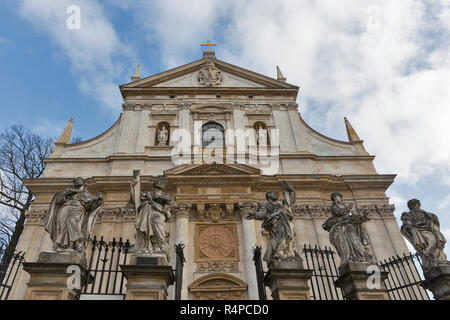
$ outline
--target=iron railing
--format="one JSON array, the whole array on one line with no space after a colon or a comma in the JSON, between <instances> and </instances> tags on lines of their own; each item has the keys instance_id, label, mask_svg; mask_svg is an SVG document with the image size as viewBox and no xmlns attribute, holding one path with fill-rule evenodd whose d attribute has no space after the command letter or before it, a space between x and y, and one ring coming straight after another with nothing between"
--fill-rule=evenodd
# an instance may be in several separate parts
<instances>
[{"instance_id":1,"label":"iron railing","mask_svg":"<svg viewBox=\"0 0 450 320\"><path fill-rule=\"evenodd\" d=\"M424 288L424 281L419 270L421 266L420 257L416 254L409 253L402 256L395 256L380 262L377 264L381 271L385 271L389 273L388 277L384 282L388 296L390 300L430 300L429 294ZM331 248L326 246L322 250L319 246L303 245L302 256L305 268L313 270L313 274L308 283L310 290L310 295L312 300L346 300L340 288L335 286L335 282L338 278L338 260L335 253ZM261 247L255 246L253 249L253 259L255 263L259 296L259 300L266 300L266 290L264 286L264 273L261 257Z\"/></svg>"},{"instance_id":2,"label":"iron railing","mask_svg":"<svg viewBox=\"0 0 450 320\"><path fill-rule=\"evenodd\" d=\"M338 271L335 259L336 253L327 246L323 250L316 245L314 248L305 244L302 251L304 260L306 264L306 268L313 270L313 274L310 280L309 279L310 294L312 300L344 300L343 294L340 288L336 287L334 283L338 277Z\"/></svg>"},{"instance_id":3,"label":"iron railing","mask_svg":"<svg viewBox=\"0 0 450 320\"><path fill-rule=\"evenodd\" d=\"M25 252L19 251L13 255L8 266L6 270L5 276L4 276L0 285L0 300L8 300L11 290L14 284L18 274L21 269L24 260Z\"/></svg>"},{"instance_id":4,"label":"iron railing","mask_svg":"<svg viewBox=\"0 0 450 320\"><path fill-rule=\"evenodd\" d=\"M424 288L424 281L422 278L416 265L422 266L420 258L417 253L415 254L409 253L408 255L404 254L401 256L398 255L379 262L379 267L384 271L389 272L389 276L385 281L386 290L390 300L430 300L430 297L428 293Z\"/></svg>"},{"instance_id":5,"label":"iron railing","mask_svg":"<svg viewBox=\"0 0 450 320\"><path fill-rule=\"evenodd\" d=\"M120 265L125 265L127 262L127 258L131 245L129 240L123 241L121 237L117 242L114 237L110 242L104 241L103 235L99 240L95 237L91 240L87 250L88 268L86 274L85 282L82 289L82 294L113 295L123 295L126 291L126 280L120 269Z\"/></svg>"},{"instance_id":6,"label":"iron railing","mask_svg":"<svg viewBox=\"0 0 450 320\"><path fill-rule=\"evenodd\" d=\"M181 242L176 245L175 244L176 259L175 280L176 278L175 287L175 300L181 300L181 294L183 278L184 262L186 261L184 255L184 251L185 245Z\"/></svg>"}]
</instances>

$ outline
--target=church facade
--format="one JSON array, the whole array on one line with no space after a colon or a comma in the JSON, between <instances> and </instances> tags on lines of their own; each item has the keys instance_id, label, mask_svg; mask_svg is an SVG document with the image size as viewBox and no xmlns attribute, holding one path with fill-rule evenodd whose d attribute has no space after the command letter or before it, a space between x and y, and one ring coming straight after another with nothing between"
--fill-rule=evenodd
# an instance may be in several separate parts
<instances>
[{"instance_id":1,"label":"church facade","mask_svg":"<svg viewBox=\"0 0 450 320\"><path fill-rule=\"evenodd\" d=\"M300 252L303 245L330 246L328 233L321 227L330 215L331 193L340 191L345 201L368 213L371 220L365 225L376 261L409 252L394 216L394 206L389 203L386 191L394 181L395 175L378 174L373 164L374 156L365 151L364 144L346 118L344 122L348 135L348 141L338 141L325 136L311 128L302 118L296 103L299 88L286 82L279 68L277 80L216 59L215 53L207 51L200 60L142 79L138 70L130 83L120 86L123 99L123 111L117 121L105 133L84 142L69 144L71 127L69 123L46 164L42 178L27 182L27 187L36 195L17 250L26 252L26 262L36 261L40 252L51 249L52 243L42 224L54 193L70 186L74 177L83 177L90 192L102 194L104 204L99 212L94 231L97 237L103 236L107 241L120 238L133 240L135 235L135 213L127 208L134 169L140 171L143 190L150 190L158 177L164 177L167 192L172 195L174 202L172 217L167 225L172 265L175 260L174 244L184 242L186 261L183 274L182 299L205 299L219 297L226 299L258 299L258 292L252 247L259 244L265 250L268 238L259 221L245 219L246 211L259 203L265 202L266 192L274 190L283 195L282 181L287 181L296 193L296 202L293 207L295 236ZM11 293L11 299L23 299L30 276L21 270Z\"/></svg>"}]
</instances>

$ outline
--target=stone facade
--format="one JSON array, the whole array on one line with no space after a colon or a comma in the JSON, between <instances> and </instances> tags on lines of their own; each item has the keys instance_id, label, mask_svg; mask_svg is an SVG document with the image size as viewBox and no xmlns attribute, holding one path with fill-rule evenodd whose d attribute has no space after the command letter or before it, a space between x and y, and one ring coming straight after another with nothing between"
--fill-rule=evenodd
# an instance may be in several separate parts
<instances>
[{"instance_id":1,"label":"stone facade","mask_svg":"<svg viewBox=\"0 0 450 320\"><path fill-rule=\"evenodd\" d=\"M258 299L251 247L255 244L262 245L265 251L266 237L262 232L260 221L248 221L242 218L240 203L265 201L265 193L270 190L282 191L281 181L286 180L296 191L297 199L294 209L294 224L298 244L330 246L327 233L321 227L330 214L330 193L337 191L359 208L368 212L372 220L366 225L376 259L380 260L408 251L385 192L394 181L395 175L379 175L373 165L374 156L369 154L349 122L345 121L349 142L331 139L317 132L307 125L299 113L296 102L299 87L246 70L219 60L212 54L207 54L202 59L147 78L137 79L120 87L124 101L122 113L110 129L95 138L76 144L56 144L54 153L46 161L46 169L41 179L27 182L27 187L36 195L18 249L26 252L26 262L36 262L40 251L51 249L51 242L41 223L54 193L68 187L74 177L80 176L86 179L89 192L100 192L105 202L99 213L94 233L108 240L120 238L134 240L134 212L125 207L130 197L130 184L134 170L140 169L142 190L150 190L157 176L165 176L167 192L174 196L175 203L189 203L175 210L168 229L172 255L171 264L175 261L174 243L182 240L186 245L185 253L186 259L182 299L207 299L214 298L207 289L212 284L234 288L231 293L219 288L217 294L226 298ZM225 129L246 130L251 133L257 122L262 122L269 131L269 141L276 141L269 129L278 129L279 144L275 173L267 175L264 166L257 162L251 163L250 148L241 155L233 139L225 136L224 153L243 156L244 163L205 163L201 158L202 147L195 131L197 123L215 122ZM188 150L192 155L192 163L177 164L174 160L177 128L192 135ZM24 299L29 275L21 271L10 294L13 299ZM167 145L158 145L156 136L162 122L169 129L170 140ZM212 62L216 70L208 77L207 64ZM173 288L169 288L168 298L173 297ZM203 76L199 82L199 71Z\"/></svg>"}]
</instances>

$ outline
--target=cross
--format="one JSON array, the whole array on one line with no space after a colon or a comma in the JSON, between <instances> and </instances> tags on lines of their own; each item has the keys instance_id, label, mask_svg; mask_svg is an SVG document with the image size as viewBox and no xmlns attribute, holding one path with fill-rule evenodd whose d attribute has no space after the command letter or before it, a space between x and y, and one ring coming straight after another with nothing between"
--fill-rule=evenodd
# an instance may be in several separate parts
<instances>
[{"instance_id":1,"label":"cross","mask_svg":"<svg viewBox=\"0 0 450 320\"><path fill-rule=\"evenodd\" d=\"M208 48L208 52L210 52L210 47L212 46L216 46L216 44L211 44L210 39L209 41L208 39L207 44L201 44L201 46L207 46Z\"/></svg>"}]
</instances>

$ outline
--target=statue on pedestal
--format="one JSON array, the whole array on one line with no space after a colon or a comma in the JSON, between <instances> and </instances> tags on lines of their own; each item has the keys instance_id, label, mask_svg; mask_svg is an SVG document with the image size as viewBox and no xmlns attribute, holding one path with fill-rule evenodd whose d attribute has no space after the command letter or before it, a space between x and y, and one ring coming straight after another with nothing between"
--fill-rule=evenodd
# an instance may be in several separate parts
<instances>
[{"instance_id":1,"label":"statue on pedestal","mask_svg":"<svg viewBox=\"0 0 450 320\"><path fill-rule=\"evenodd\" d=\"M267 129L263 128L263 127L260 123L259 126L257 129L257 139L258 145L263 147L266 146L267 146Z\"/></svg>"},{"instance_id":2,"label":"statue on pedestal","mask_svg":"<svg viewBox=\"0 0 450 320\"><path fill-rule=\"evenodd\" d=\"M131 183L131 200L135 209L136 217L136 225L135 248L134 255L145 254L155 255L164 254L169 262L169 245L165 230L166 223L171 217L172 197L168 194L164 192L164 182L160 179L154 182L154 190L150 192L141 192L140 179L140 175L139 170L135 170L133 180Z\"/></svg>"},{"instance_id":3,"label":"statue on pedestal","mask_svg":"<svg viewBox=\"0 0 450 320\"><path fill-rule=\"evenodd\" d=\"M168 131L164 125L163 125L161 129L159 130L158 135L158 144L159 146L166 145L168 140Z\"/></svg>"},{"instance_id":4,"label":"statue on pedestal","mask_svg":"<svg viewBox=\"0 0 450 320\"><path fill-rule=\"evenodd\" d=\"M366 222L371 220L366 213L361 214L353 209L353 204L345 205L342 200L343 198L340 193L333 193L331 196L332 204L330 208L332 216L322 225L323 229L329 232L329 238L331 243L336 249L341 261L341 266L349 262L364 262L373 263L373 256L370 249L370 244L368 235L363 225Z\"/></svg>"},{"instance_id":5,"label":"statue on pedestal","mask_svg":"<svg viewBox=\"0 0 450 320\"><path fill-rule=\"evenodd\" d=\"M103 200L100 194L94 196L86 190L86 185L83 179L79 177L73 180L73 188L68 188L55 194L52 200L46 217L44 221L45 230L48 232L53 243L53 249L58 252L78 252L84 256L86 244L86 240L90 238L98 211L103 202Z\"/></svg>"},{"instance_id":6,"label":"statue on pedestal","mask_svg":"<svg viewBox=\"0 0 450 320\"><path fill-rule=\"evenodd\" d=\"M402 214L401 219L403 223L401 228L401 232L404 236L413 246L420 256L422 260L423 267L427 270L441 262L447 263L447 258L444 252L444 249L446 242L444 235L440 232L440 225L438 217L434 214L422 210L420 201L416 199L411 199L407 204L410 211Z\"/></svg>"},{"instance_id":7,"label":"statue on pedestal","mask_svg":"<svg viewBox=\"0 0 450 320\"><path fill-rule=\"evenodd\" d=\"M295 192L289 184L283 181L284 197L283 201L278 201L278 193L275 191L270 191L266 193L267 202L258 205L256 212L248 215L247 219L263 220L262 227L270 233L270 239L263 259L269 266L273 260L301 261L301 258L297 251L297 247L294 230L293 221L293 214L291 208L295 203L296 197Z\"/></svg>"}]
</instances>

